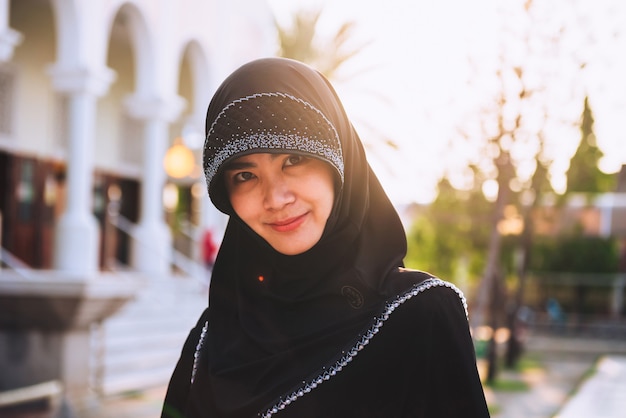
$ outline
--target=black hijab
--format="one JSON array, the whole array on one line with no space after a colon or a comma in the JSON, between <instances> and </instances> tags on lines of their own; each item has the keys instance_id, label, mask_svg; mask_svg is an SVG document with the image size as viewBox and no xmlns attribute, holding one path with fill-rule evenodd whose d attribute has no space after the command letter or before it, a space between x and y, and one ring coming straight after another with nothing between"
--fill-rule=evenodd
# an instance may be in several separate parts
<instances>
[{"instance_id":1,"label":"black hijab","mask_svg":"<svg viewBox=\"0 0 626 418\"><path fill-rule=\"evenodd\" d=\"M241 67L225 80L213 97L207 113L204 164L210 196L216 207L230 216L212 275L209 300L209 317L202 355L207 355L206 369L195 371L211 388L219 416L246 416L261 413L278 402L280 396L313 381L345 354L371 325L388 300L410 287L412 283L397 283L395 272L401 267L406 250L405 232L396 212L368 164L362 144L333 88L320 73L297 61L279 58L267 58L254 61ZM301 153L322 159L335 168L337 182L334 207L321 239L314 247L302 254L287 256L277 252L247 226L232 210L224 187L221 169L228 160L253 152Z\"/></svg>"}]
</instances>

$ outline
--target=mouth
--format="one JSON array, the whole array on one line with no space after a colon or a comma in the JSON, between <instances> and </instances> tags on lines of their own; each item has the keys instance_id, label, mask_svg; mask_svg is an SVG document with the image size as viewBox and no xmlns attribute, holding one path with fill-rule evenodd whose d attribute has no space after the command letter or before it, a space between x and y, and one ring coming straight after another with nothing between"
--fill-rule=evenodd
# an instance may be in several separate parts
<instances>
[{"instance_id":1,"label":"mouth","mask_svg":"<svg viewBox=\"0 0 626 418\"><path fill-rule=\"evenodd\" d=\"M294 230L298 228L306 219L307 213L298 216L285 219L277 221L271 222L268 225L273 229L278 232L289 232Z\"/></svg>"}]
</instances>

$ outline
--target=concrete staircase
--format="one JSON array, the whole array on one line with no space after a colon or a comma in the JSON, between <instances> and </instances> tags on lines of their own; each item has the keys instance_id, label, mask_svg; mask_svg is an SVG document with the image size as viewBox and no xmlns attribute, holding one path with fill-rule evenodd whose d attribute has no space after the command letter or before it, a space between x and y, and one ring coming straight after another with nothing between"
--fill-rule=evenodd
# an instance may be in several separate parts
<instances>
[{"instance_id":1,"label":"concrete staircase","mask_svg":"<svg viewBox=\"0 0 626 418\"><path fill-rule=\"evenodd\" d=\"M106 321L98 332L94 332L94 343L93 364L97 365L94 369L93 385L97 392L104 396L143 390L167 384L189 331L196 323L200 315L207 305L208 286L197 279L177 276L171 277L150 279L138 294L135 300L130 302L119 312Z\"/></svg>"}]
</instances>

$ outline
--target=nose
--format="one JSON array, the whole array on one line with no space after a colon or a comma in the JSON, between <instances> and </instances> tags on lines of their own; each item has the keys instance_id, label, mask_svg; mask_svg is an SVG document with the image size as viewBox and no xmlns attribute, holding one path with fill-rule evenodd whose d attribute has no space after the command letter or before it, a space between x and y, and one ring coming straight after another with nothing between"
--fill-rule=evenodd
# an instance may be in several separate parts
<instances>
[{"instance_id":1,"label":"nose","mask_svg":"<svg viewBox=\"0 0 626 418\"><path fill-rule=\"evenodd\" d=\"M277 175L265 182L263 190L264 194L263 203L266 210L279 210L291 203L295 200L295 195L288 181L284 180L283 176Z\"/></svg>"}]
</instances>

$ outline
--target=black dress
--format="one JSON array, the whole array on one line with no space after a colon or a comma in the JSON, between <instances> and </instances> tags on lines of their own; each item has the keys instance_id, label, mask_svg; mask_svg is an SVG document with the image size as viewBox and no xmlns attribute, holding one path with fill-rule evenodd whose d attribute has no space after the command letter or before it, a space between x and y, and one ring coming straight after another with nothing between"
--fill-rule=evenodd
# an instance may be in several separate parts
<instances>
[{"instance_id":1,"label":"black dress","mask_svg":"<svg viewBox=\"0 0 626 418\"><path fill-rule=\"evenodd\" d=\"M407 245L405 232L399 217L367 161L363 146L332 86L320 73L301 63L288 59L268 58L245 64L228 77L213 96L207 113L204 169L210 197L215 206L230 217L212 272L208 307L189 335L169 385L162 416L167 418L324 417L460 417L481 418L489 416L477 369L464 298L455 287L428 274L402 268ZM259 152L303 155L326 162L335 174L334 204L319 242L305 252L289 256L278 252L241 220L231 206L221 173L227 162L242 155Z\"/></svg>"},{"instance_id":2,"label":"black dress","mask_svg":"<svg viewBox=\"0 0 626 418\"><path fill-rule=\"evenodd\" d=\"M455 287L441 280L428 278L413 286L410 290L387 304L384 312L377 316L370 327L362 332L352 348L341 353L338 360L321 367L313 377L303 378L302 384L274 399L268 399L262 410L240 411L242 417L270 416L281 417L459 417L477 418L489 417L481 383L477 372L473 347L466 316L465 301ZM223 417L216 405L211 388L202 371L206 369L206 352L202 351L202 330L209 318L206 310L189 337L170 384L163 417ZM422 272L402 271L402 275L425 276ZM194 359L197 354L198 358L194 369ZM190 384L193 373L194 383Z\"/></svg>"}]
</instances>

